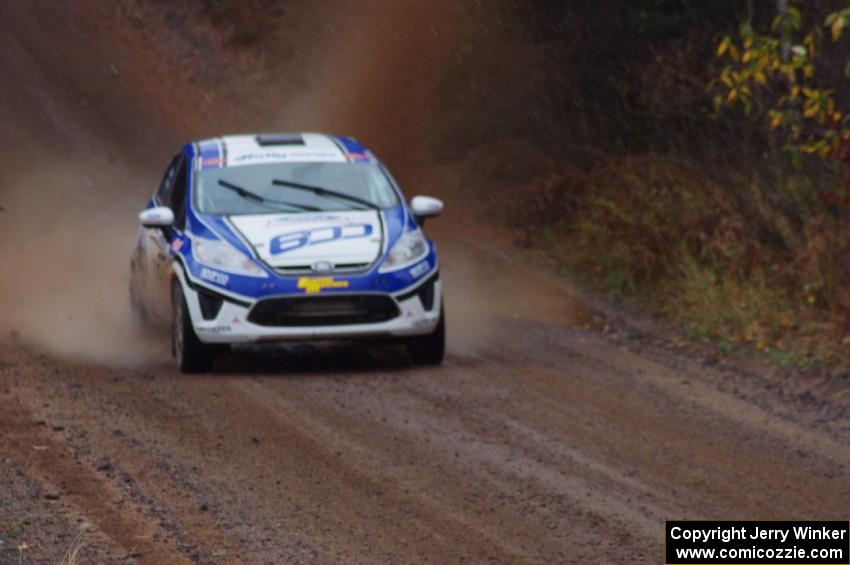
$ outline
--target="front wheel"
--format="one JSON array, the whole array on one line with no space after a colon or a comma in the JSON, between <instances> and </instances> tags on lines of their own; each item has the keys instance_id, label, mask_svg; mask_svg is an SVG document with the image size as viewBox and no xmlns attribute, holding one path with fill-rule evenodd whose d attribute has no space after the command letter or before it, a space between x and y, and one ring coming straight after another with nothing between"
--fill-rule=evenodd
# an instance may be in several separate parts
<instances>
[{"instance_id":1,"label":"front wheel","mask_svg":"<svg viewBox=\"0 0 850 565\"><path fill-rule=\"evenodd\" d=\"M173 284L172 299L172 350L179 370L183 373L197 373L211 371L213 364L214 348L201 342L194 330L180 283L175 280Z\"/></svg>"},{"instance_id":2,"label":"front wheel","mask_svg":"<svg viewBox=\"0 0 850 565\"><path fill-rule=\"evenodd\" d=\"M445 350L445 317L443 307L441 306L439 322L432 333L412 338L408 341L407 346L411 357L415 363L425 365L439 365L443 361Z\"/></svg>"}]
</instances>

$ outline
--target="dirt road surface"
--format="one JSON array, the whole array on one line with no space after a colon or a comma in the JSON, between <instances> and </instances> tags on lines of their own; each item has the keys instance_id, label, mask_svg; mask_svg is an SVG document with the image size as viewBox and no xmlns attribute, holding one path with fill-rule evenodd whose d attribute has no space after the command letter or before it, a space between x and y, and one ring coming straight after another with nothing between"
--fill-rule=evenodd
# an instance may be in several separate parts
<instances>
[{"instance_id":1,"label":"dirt road surface","mask_svg":"<svg viewBox=\"0 0 850 565\"><path fill-rule=\"evenodd\" d=\"M120 316L126 271L109 267L126 253L136 228L132 215L180 139L201 133L215 103L180 122L169 119L203 98L189 87L164 97L150 55L118 42L123 14L91 4L4 2L0 12L0 60L9 79L2 91L3 159L1 229L3 334L0 359L0 562L58 562L69 548L79 547L86 562L105 563L424 563L660 563L664 519L846 519L850 501L850 435L846 411L839 404L757 375L706 367L687 357L661 351L650 337L613 315L584 306L556 283L513 260L508 247L460 211L433 223L446 274L450 354L440 368L413 368L400 350L310 346L242 352L222 361L215 374L188 376L176 373L164 343L121 329ZM452 166L431 170L419 183L440 193L455 174ZM208 127L262 128L237 116ZM33 261L31 253L46 247L57 251ZM86 196L77 205L63 191Z\"/></svg>"}]
</instances>

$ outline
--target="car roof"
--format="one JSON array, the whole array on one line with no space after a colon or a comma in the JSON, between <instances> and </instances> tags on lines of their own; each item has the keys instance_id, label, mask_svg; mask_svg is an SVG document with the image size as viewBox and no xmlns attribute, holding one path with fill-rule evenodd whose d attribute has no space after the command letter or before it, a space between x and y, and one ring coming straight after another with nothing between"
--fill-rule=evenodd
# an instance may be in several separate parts
<instances>
[{"instance_id":1,"label":"car roof","mask_svg":"<svg viewBox=\"0 0 850 565\"><path fill-rule=\"evenodd\" d=\"M368 149L351 137L330 135L318 133L305 132L301 133L281 133L230 135L206 139L196 142L198 159L196 166L199 170L207 169L262 164L294 162L366 162L377 163L377 159Z\"/></svg>"}]
</instances>

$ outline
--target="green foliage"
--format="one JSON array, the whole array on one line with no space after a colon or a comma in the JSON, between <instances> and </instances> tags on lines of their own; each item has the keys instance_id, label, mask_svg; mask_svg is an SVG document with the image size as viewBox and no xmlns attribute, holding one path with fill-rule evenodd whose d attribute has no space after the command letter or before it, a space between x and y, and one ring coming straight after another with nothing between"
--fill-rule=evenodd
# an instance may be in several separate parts
<instances>
[{"instance_id":1,"label":"green foliage","mask_svg":"<svg viewBox=\"0 0 850 565\"><path fill-rule=\"evenodd\" d=\"M564 171L535 186L546 195L527 193L521 205L533 210L536 202L546 202L547 214L536 215L546 236L528 241L546 241L546 251L573 275L617 300L644 305L665 318L683 323L690 337L710 343L721 354L740 348L757 350L784 364L807 367L837 362L842 354L840 344L850 323L850 303L845 286L850 277L850 265L842 257L850 256L850 225L841 215L833 216L815 195L818 182L804 175L793 176L765 191L753 177L740 176L734 190L708 181L695 167L677 159L648 156L604 164L588 172ZM796 221L771 202L768 195L784 202L801 216Z\"/></svg>"},{"instance_id":2,"label":"green foliage","mask_svg":"<svg viewBox=\"0 0 850 565\"><path fill-rule=\"evenodd\" d=\"M447 131L460 142L436 144L450 155L488 155L493 162L521 162L511 173L475 167L488 183L511 186L509 220L525 243L536 248L545 240L545 255L566 272L607 295L684 324L691 336L727 353L739 348L757 350L783 364L807 367L850 360L846 346L850 324L850 261L850 177L843 178L843 160L850 160L847 113L850 102L850 32L850 11L838 0L793 3L785 13L776 15L775 2L732 2L544 0L546 16L529 22L534 34L511 33L488 36L523 44L519 63L509 67L510 46L496 59L491 50L476 48L446 83ZM519 157L519 150L541 154L557 159L552 166ZM514 171L544 171L532 180ZM539 13L513 5L531 19ZM532 69L507 76L502 69ZM795 167L786 166L783 148Z\"/></svg>"},{"instance_id":3,"label":"green foliage","mask_svg":"<svg viewBox=\"0 0 850 565\"><path fill-rule=\"evenodd\" d=\"M830 88L828 77L819 76L817 64L823 47L823 28L816 24L806 27L800 10L792 6L786 12L777 15L770 29L771 34L756 32L748 23L741 26L737 40L727 35L719 41L715 54L725 65L715 80L709 84L709 90L713 92L715 109L740 106L747 115L767 113L771 128L783 131L786 148L799 165L798 151L826 158L835 154L845 141L850 140L850 117L837 108L835 88ZM829 14L824 23L830 30L832 42L838 42L850 18L850 7ZM844 67L846 73L850 66L849 60Z\"/></svg>"}]
</instances>

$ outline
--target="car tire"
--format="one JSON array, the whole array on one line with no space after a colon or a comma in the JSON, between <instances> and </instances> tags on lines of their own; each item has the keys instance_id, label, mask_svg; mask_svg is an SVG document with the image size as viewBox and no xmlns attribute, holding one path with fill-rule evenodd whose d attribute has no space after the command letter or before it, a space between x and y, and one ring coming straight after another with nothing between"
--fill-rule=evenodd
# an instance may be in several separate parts
<instances>
[{"instance_id":1,"label":"car tire","mask_svg":"<svg viewBox=\"0 0 850 565\"><path fill-rule=\"evenodd\" d=\"M173 284L172 297L172 352L174 356L179 370L183 373L196 373L207 372L212 369L215 349L211 346L201 342L195 333L181 285L176 279Z\"/></svg>"},{"instance_id":2,"label":"car tire","mask_svg":"<svg viewBox=\"0 0 850 565\"><path fill-rule=\"evenodd\" d=\"M407 345L408 351L414 363L422 365L438 365L442 363L445 352L445 316L443 308L441 304L439 322L434 330L429 334L412 338L408 341Z\"/></svg>"}]
</instances>

